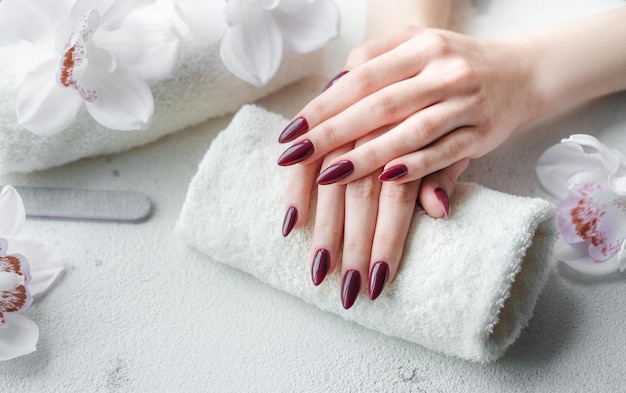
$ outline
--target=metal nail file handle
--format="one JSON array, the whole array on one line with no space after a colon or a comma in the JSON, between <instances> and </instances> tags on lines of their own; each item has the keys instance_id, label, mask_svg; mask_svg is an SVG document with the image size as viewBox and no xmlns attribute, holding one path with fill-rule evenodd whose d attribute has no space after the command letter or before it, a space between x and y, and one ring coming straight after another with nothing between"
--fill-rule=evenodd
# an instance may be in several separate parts
<instances>
[{"instance_id":1,"label":"metal nail file handle","mask_svg":"<svg viewBox=\"0 0 626 393\"><path fill-rule=\"evenodd\" d=\"M27 218L39 219L85 221L129 223L137 223L145 221L150 217L152 210L150 199L142 193L130 191L101 190L64 188L38 187L15 187L23 200Z\"/></svg>"}]
</instances>

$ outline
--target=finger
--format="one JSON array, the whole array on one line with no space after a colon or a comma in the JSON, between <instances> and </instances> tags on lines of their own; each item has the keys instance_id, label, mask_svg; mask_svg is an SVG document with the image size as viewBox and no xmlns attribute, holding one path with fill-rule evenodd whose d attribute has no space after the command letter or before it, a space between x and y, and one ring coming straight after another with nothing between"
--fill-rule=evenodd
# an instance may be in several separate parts
<instances>
[{"instance_id":1,"label":"finger","mask_svg":"<svg viewBox=\"0 0 626 393\"><path fill-rule=\"evenodd\" d=\"M289 168L290 172L284 201L285 211L282 227L282 235L286 237L293 229L302 227L307 221L309 212L310 196L321 162L321 161L310 165L306 165Z\"/></svg>"},{"instance_id":2,"label":"finger","mask_svg":"<svg viewBox=\"0 0 626 393\"><path fill-rule=\"evenodd\" d=\"M422 178L449 166L458 161L468 158L474 158L476 155L475 147L476 141L476 127L463 127L453 131L442 137L434 143L419 150L392 160L386 164L379 180L401 183L407 182Z\"/></svg>"},{"instance_id":3,"label":"finger","mask_svg":"<svg viewBox=\"0 0 626 393\"><path fill-rule=\"evenodd\" d=\"M312 244L312 254L310 260L311 279L316 286L320 285L326 276L334 270L336 266L343 234L344 220L345 190L345 186L341 185L327 187L318 187L316 216ZM325 161L330 161L336 156L351 148L351 146L347 146L328 155Z\"/></svg>"},{"instance_id":4,"label":"finger","mask_svg":"<svg viewBox=\"0 0 626 393\"><path fill-rule=\"evenodd\" d=\"M370 261L368 293L371 300L375 300L381 293L386 283L392 280L396 273L399 265L411 221L416 205L420 180L403 184L386 183L382 184L379 201L378 214Z\"/></svg>"},{"instance_id":5,"label":"finger","mask_svg":"<svg viewBox=\"0 0 626 393\"><path fill-rule=\"evenodd\" d=\"M345 206L344 239L343 249L342 268L341 299L344 308L349 309L354 303L358 295L362 292L368 272L372 244L376 222L378 206L378 201L381 183L376 179L376 174L371 174L346 185Z\"/></svg>"},{"instance_id":6,"label":"finger","mask_svg":"<svg viewBox=\"0 0 626 393\"><path fill-rule=\"evenodd\" d=\"M337 182L345 184L368 174L375 170L384 166L389 167L388 163L398 157L407 156L421 149L444 136L464 123L466 118L456 115L463 104L456 101L446 101L426 108L409 117L392 129L376 138L335 159L329 167L323 168L321 175L317 179L318 184L331 184ZM387 177L389 173L384 173L383 180ZM414 177L410 180L415 180L420 177Z\"/></svg>"},{"instance_id":7,"label":"finger","mask_svg":"<svg viewBox=\"0 0 626 393\"><path fill-rule=\"evenodd\" d=\"M438 218L443 217L448 218L451 213L449 198L453 195L458 178L465 170L469 163L470 159L462 159L443 169L429 175L425 177L422 181L419 193L419 200L426 213L433 217Z\"/></svg>"},{"instance_id":8,"label":"finger","mask_svg":"<svg viewBox=\"0 0 626 393\"><path fill-rule=\"evenodd\" d=\"M408 79L417 74L426 65L428 58L424 53L429 53L429 48L432 40L415 38L410 39L403 34L402 38L407 40L399 44L388 51L384 51L379 55L370 58L370 54L356 57L363 57L368 59L363 64L358 61L349 61L347 68L336 76L326 85L333 88L321 94L308 103L294 118L290 124L286 126L279 136L279 143L291 142L368 96L397 82ZM412 91L415 96L424 93L424 89ZM393 100L395 92L389 92L388 101ZM365 112L368 117L370 112Z\"/></svg>"}]
</instances>

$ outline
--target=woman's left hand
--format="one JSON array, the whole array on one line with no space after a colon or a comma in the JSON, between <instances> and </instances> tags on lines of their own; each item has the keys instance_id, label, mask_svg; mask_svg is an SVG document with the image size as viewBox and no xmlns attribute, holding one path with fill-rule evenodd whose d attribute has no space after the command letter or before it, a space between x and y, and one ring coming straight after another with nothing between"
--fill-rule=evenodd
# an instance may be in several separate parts
<instances>
[{"instance_id":1,"label":"woman's left hand","mask_svg":"<svg viewBox=\"0 0 626 393\"><path fill-rule=\"evenodd\" d=\"M378 171L345 185L335 184L317 187L317 205L312 246L309 260L312 282L319 286L326 276L335 270L339 256L342 253L341 300L344 308L348 309L353 305L360 293L367 291L372 301L380 295L385 285L395 277L402 255L411 220L418 201L428 214L434 217L447 217L450 213L448 195L452 195L458 176L467 168L468 160L463 160L421 179L407 183L379 182ZM301 227L308 219L311 190L309 186L317 175L320 165L325 165L336 157L351 149L352 145L347 145L327 155L324 159L310 165L292 167L286 199L286 214L282 234L287 236L292 229ZM357 141L356 147L368 140L364 139Z\"/></svg>"}]
</instances>

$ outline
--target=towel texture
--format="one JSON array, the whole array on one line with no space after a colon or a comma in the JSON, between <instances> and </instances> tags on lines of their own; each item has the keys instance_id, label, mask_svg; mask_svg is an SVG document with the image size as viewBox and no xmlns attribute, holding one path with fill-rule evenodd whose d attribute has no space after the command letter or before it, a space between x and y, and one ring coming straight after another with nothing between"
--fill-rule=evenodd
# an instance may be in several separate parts
<instances>
[{"instance_id":1,"label":"towel texture","mask_svg":"<svg viewBox=\"0 0 626 393\"><path fill-rule=\"evenodd\" d=\"M74 121L65 131L49 136L43 137L33 134L17 125L15 110L16 81L40 59L27 42L0 48L0 138L0 174L14 172L28 172L61 165L84 157L121 152L153 141L163 136L202 122L209 118L216 117L236 111L242 104L252 102L288 84L314 74L320 70L323 59L322 50L303 55L285 52L279 70L274 78L264 87L258 88L244 82L233 75L224 67L219 55L219 44L209 45L190 39L180 41L178 58L172 74L167 78L152 85L155 104L155 113L151 127L141 131L115 131L108 129L94 121L83 107Z\"/></svg>"},{"instance_id":2,"label":"towel texture","mask_svg":"<svg viewBox=\"0 0 626 393\"><path fill-rule=\"evenodd\" d=\"M177 232L183 241L206 255L208 260L226 263L249 273L261 280L317 306L385 334L402 338L447 354L474 361L491 361L497 359L516 338L531 316L534 305L548 275L550 256L556 233L552 206L544 200L507 195L472 184L459 184L451 202L453 215L450 219L432 219L419 209L415 214L397 277L373 303L364 294L349 311L342 308L339 293L339 274L337 270L318 287L311 284L308 261L310 254L311 224L283 239L280 229L283 217L282 197L288 171L276 165L276 159L284 147L276 143L276 135L288 123L287 119L249 104L238 112L227 129L214 140L191 183L177 226Z\"/></svg>"}]
</instances>

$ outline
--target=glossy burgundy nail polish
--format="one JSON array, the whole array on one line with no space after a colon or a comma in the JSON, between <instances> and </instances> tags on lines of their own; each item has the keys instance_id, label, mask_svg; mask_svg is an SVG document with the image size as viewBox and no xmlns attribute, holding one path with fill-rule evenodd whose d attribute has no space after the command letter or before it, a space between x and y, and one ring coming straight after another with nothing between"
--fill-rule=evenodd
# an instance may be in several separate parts
<instances>
[{"instance_id":1,"label":"glossy burgundy nail polish","mask_svg":"<svg viewBox=\"0 0 626 393\"><path fill-rule=\"evenodd\" d=\"M450 214L450 210L449 199L447 193L442 188L438 187L434 190L434 191L437 198L441 205L444 212L444 216L445 218L449 218Z\"/></svg>"},{"instance_id":2,"label":"glossy burgundy nail polish","mask_svg":"<svg viewBox=\"0 0 626 393\"><path fill-rule=\"evenodd\" d=\"M278 160L278 165L283 166L287 166L295 164L304 160L313 154L314 150L313 143L307 139L291 146L282 153Z\"/></svg>"},{"instance_id":3,"label":"glossy burgundy nail polish","mask_svg":"<svg viewBox=\"0 0 626 393\"><path fill-rule=\"evenodd\" d=\"M335 183L351 174L354 170L354 166L352 162L347 160L344 160L328 167L321 173L317 179L317 183L321 185L326 185Z\"/></svg>"},{"instance_id":4,"label":"glossy burgundy nail polish","mask_svg":"<svg viewBox=\"0 0 626 393\"><path fill-rule=\"evenodd\" d=\"M322 91L323 92L325 91L333 85L342 77L349 72L347 70L343 70L345 71L342 71L335 76L327 83Z\"/></svg>"},{"instance_id":5,"label":"glossy burgundy nail polish","mask_svg":"<svg viewBox=\"0 0 626 393\"><path fill-rule=\"evenodd\" d=\"M283 221L282 230L282 234L284 237L288 236L297 222L298 214L297 208L293 206L290 206L287 211Z\"/></svg>"},{"instance_id":6,"label":"glossy burgundy nail polish","mask_svg":"<svg viewBox=\"0 0 626 393\"><path fill-rule=\"evenodd\" d=\"M315 286L320 285L326 276L330 265L330 254L328 250L324 249L319 249L316 253L313 262L311 271L312 279Z\"/></svg>"},{"instance_id":7,"label":"glossy burgundy nail polish","mask_svg":"<svg viewBox=\"0 0 626 393\"><path fill-rule=\"evenodd\" d=\"M387 280L389 272L389 265L383 261L379 261L374 264L371 270L369 283L368 290L369 296L371 300L375 300L382 292Z\"/></svg>"},{"instance_id":8,"label":"glossy burgundy nail polish","mask_svg":"<svg viewBox=\"0 0 626 393\"><path fill-rule=\"evenodd\" d=\"M407 174L408 172L406 165L399 164L401 165L396 165L385 169L379 176L379 181L390 181L395 180Z\"/></svg>"},{"instance_id":9,"label":"glossy burgundy nail polish","mask_svg":"<svg viewBox=\"0 0 626 393\"><path fill-rule=\"evenodd\" d=\"M359 293L361 280L360 273L355 270L348 270L343 277L341 293L341 298L344 309L349 309L354 304Z\"/></svg>"},{"instance_id":10,"label":"glossy burgundy nail polish","mask_svg":"<svg viewBox=\"0 0 626 393\"><path fill-rule=\"evenodd\" d=\"M288 124L285 128L281 133L278 140L280 144L281 143L291 142L300 136L309 131L309 125L307 121L304 117L298 117Z\"/></svg>"}]
</instances>

